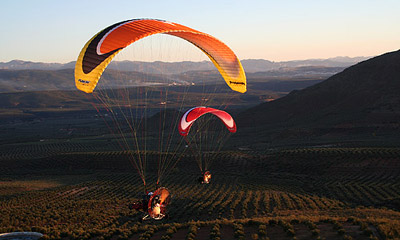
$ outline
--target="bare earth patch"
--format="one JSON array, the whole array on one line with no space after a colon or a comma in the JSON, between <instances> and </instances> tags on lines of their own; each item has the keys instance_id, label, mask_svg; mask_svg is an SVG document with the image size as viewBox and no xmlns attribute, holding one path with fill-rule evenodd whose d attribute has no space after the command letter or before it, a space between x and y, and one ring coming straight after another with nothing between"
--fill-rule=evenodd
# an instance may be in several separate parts
<instances>
[{"instance_id":1,"label":"bare earth patch","mask_svg":"<svg viewBox=\"0 0 400 240\"><path fill-rule=\"evenodd\" d=\"M19 193L27 191L41 190L60 186L63 185L55 181L43 180L31 180L25 181L19 180L17 181L0 181L0 195L7 195Z\"/></svg>"}]
</instances>

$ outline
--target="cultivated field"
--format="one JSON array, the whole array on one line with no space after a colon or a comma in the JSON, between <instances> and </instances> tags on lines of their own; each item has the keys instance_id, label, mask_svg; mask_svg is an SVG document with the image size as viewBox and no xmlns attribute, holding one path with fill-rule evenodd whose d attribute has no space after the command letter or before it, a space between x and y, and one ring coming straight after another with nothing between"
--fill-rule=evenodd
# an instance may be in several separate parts
<instances>
[{"instance_id":1,"label":"cultivated field","mask_svg":"<svg viewBox=\"0 0 400 240\"><path fill-rule=\"evenodd\" d=\"M195 183L200 171L191 156L186 155L162 184L173 194L168 218L161 221L140 221L143 213L128 209L128 204L142 197L144 189L135 169L129 163L126 152L115 151L116 147L108 141L76 141L54 140L27 144L10 144L1 146L0 163L0 232L23 231L37 231L45 234L45 239L333 239L400 239L400 148L341 148L337 147L286 149L266 149L262 152L251 151L221 152L211 167L213 175L212 183L207 186ZM147 189L153 189L157 170L157 153L149 153L147 180L150 184Z\"/></svg>"}]
</instances>

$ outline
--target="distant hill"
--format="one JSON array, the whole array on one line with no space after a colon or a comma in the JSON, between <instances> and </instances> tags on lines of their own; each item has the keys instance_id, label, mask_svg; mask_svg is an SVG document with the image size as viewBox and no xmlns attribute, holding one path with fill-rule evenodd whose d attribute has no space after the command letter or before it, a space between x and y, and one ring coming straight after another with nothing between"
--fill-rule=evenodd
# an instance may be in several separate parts
<instances>
[{"instance_id":1,"label":"distant hill","mask_svg":"<svg viewBox=\"0 0 400 240\"><path fill-rule=\"evenodd\" d=\"M0 92L38 91L55 90L76 90L74 79L74 69L50 70L0 70ZM172 81L181 81L173 77L158 74L154 74L130 71L131 72L123 71L119 71L112 69L107 69L102 76L103 81L99 82L99 86L107 82L107 87L119 87L127 85L134 86L152 83L165 83L168 79Z\"/></svg>"},{"instance_id":2,"label":"distant hill","mask_svg":"<svg viewBox=\"0 0 400 240\"><path fill-rule=\"evenodd\" d=\"M266 60L260 59L250 59L241 61L246 72L261 72L281 69L288 68L313 67L317 66L321 67L336 68L334 67L343 68L348 67L357 63L365 60L371 57L356 57L352 58L348 57L334 57L336 58L322 59L316 59L298 60L288 61L274 62Z\"/></svg>"},{"instance_id":3,"label":"distant hill","mask_svg":"<svg viewBox=\"0 0 400 240\"><path fill-rule=\"evenodd\" d=\"M30 91L53 90L59 89L68 90L72 90L74 86L73 75L73 69L64 69L62 70L0 70L0 92L7 92Z\"/></svg>"},{"instance_id":4,"label":"distant hill","mask_svg":"<svg viewBox=\"0 0 400 240\"><path fill-rule=\"evenodd\" d=\"M241 113L238 117L239 126L257 126L258 133L263 132L265 137L271 138L289 138L295 136L303 139L314 135L325 136L336 134L340 136L361 133L375 136L384 130L386 134L398 134L400 127L400 50L378 56L350 67L324 81L299 91L293 91L286 96L271 102L261 104Z\"/></svg>"},{"instance_id":5,"label":"distant hill","mask_svg":"<svg viewBox=\"0 0 400 240\"><path fill-rule=\"evenodd\" d=\"M163 62L159 61L153 62L127 61L112 61L108 68L124 71L133 71L156 74L179 74L191 71L200 71L215 70L215 68L210 61L195 62L188 61L180 62ZM281 68L292 68L310 66L333 67L347 67L369 58L371 57L356 57L352 58L348 57L335 57L337 58L299 60L291 61L273 62L268 60L258 59L247 59L241 61L244 68L247 73L258 72L262 72L280 69ZM73 69L75 66L75 62L71 62L63 64L59 63L50 63L34 62L18 60L14 60L9 62L0 62L0 69L17 70L50 70Z\"/></svg>"},{"instance_id":6,"label":"distant hill","mask_svg":"<svg viewBox=\"0 0 400 240\"><path fill-rule=\"evenodd\" d=\"M52 70L69 69L73 69L75 66L75 62L70 62L65 64L61 63L51 63L35 62L19 60L13 60L9 62L0 62L0 69L17 70L33 70L31 69L38 70Z\"/></svg>"},{"instance_id":7,"label":"distant hill","mask_svg":"<svg viewBox=\"0 0 400 240\"><path fill-rule=\"evenodd\" d=\"M48 70L18 70L0 69L0 92L17 92L59 90L75 90L74 73L74 69ZM269 71L252 73L247 73L250 92L256 89L260 89L260 84L266 87L261 89L270 89L273 91L287 92L295 89L301 89L314 83L323 80L336 73L345 69L340 67L311 67L284 68ZM191 71L178 74L163 74L147 73L132 71L121 71L107 68L102 76L102 81L99 82L99 87L107 82L107 87L117 88L123 86L138 86L147 84L162 83L174 83L184 85L195 83L199 83L223 81L221 76L217 70Z\"/></svg>"}]
</instances>

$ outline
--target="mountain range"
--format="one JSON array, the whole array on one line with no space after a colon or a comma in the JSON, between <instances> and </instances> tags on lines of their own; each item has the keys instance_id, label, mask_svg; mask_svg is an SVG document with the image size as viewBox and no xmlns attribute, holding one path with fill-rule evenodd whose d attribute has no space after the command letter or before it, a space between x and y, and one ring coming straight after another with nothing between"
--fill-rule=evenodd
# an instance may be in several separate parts
<instances>
[{"instance_id":1,"label":"mountain range","mask_svg":"<svg viewBox=\"0 0 400 240\"><path fill-rule=\"evenodd\" d=\"M152 62L117 61L111 62L103 75L104 78L108 78L114 84L109 87L127 86L137 86L143 84L144 80L156 83L166 79L179 84L188 84L207 81L214 81L221 78L219 74L211 62L207 61L199 62ZM8 62L0 62L0 92L35 91L60 90L74 90L74 72L75 62L71 62L63 64L59 63L46 63L15 60ZM317 59L279 62L257 59L242 60L249 82L266 82L298 79L302 80L322 80L339 72L349 66L367 58L363 57L350 58L348 57L339 57L327 59Z\"/></svg>"},{"instance_id":2,"label":"mountain range","mask_svg":"<svg viewBox=\"0 0 400 240\"><path fill-rule=\"evenodd\" d=\"M183 62L162 62L158 61L154 62L124 61L114 61L109 64L108 68L123 71L133 71L156 74L178 74L191 71L201 71L214 70L215 68L210 61L194 62L187 61ZM286 61L276 62L260 59L252 59L240 60L247 74L248 73L276 70L283 68L291 68L311 66L332 67L347 67L369 58L371 57L356 57L352 58L348 57L334 57L336 58ZM73 69L75 66L75 62L63 63L52 63L34 62L18 60L14 60L9 62L0 62L0 69L17 70L50 70Z\"/></svg>"}]
</instances>

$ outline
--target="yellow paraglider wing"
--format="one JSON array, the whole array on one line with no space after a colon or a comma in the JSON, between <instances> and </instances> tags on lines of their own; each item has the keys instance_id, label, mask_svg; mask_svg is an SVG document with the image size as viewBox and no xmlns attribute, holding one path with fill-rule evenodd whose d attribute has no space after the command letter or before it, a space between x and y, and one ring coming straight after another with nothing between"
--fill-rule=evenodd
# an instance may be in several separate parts
<instances>
[{"instance_id":1,"label":"yellow paraglider wing","mask_svg":"<svg viewBox=\"0 0 400 240\"><path fill-rule=\"evenodd\" d=\"M246 77L242 66L239 60L232 50L222 42L212 36L182 25L165 21L152 19L135 19L114 24L101 31L86 43L79 56L75 68L75 79L76 87L80 90L89 93L93 92L97 84L99 79L107 66L116 54L124 48L136 41L145 37L156 34L161 33L177 36L190 42L203 51L212 61L228 85L231 89L242 93L246 92Z\"/></svg>"}]
</instances>

